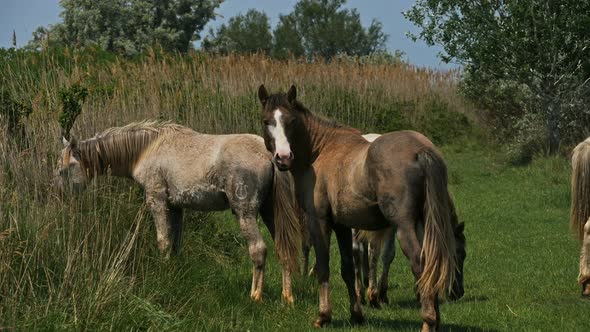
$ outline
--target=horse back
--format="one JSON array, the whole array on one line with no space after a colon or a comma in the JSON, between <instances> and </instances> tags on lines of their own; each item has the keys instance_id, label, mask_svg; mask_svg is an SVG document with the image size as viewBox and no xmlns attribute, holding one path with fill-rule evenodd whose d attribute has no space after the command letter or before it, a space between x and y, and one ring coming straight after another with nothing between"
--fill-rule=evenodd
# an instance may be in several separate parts
<instances>
[{"instance_id":1,"label":"horse back","mask_svg":"<svg viewBox=\"0 0 590 332\"><path fill-rule=\"evenodd\" d=\"M145 187L165 187L171 204L199 210L223 210L236 204L258 204L268 192L272 183L272 166L269 153L265 149L262 138L254 135L211 135L195 133L177 132L165 136L147 152L134 172L134 177Z\"/></svg>"}]
</instances>

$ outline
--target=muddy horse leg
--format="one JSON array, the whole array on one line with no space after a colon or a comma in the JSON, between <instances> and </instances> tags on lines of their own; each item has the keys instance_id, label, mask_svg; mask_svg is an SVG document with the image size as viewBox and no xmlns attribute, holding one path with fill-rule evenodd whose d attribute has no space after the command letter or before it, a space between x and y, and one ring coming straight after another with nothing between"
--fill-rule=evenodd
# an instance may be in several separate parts
<instances>
[{"instance_id":1,"label":"muddy horse leg","mask_svg":"<svg viewBox=\"0 0 590 332\"><path fill-rule=\"evenodd\" d=\"M584 224L584 231L581 249L580 261L580 265L579 282L582 287L582 296L590 296L590 219Z\"/></svg>"},{"instance_id":2,"label":"muddy horse leg","mask_svg":"<svg viewBox=\"0 0 590 332\"><path fill-rule=\"evenodd\" d=\"M341 275L347 287L349 296L351 316L351 321L354 323L363 323L364 319L360 302L355 289L355 281L354 264L352 256L352 232L350 228L340 225L334 225L334 231L336 235L339 247L341 259Z\"/></svg>"},{"instance_id":3,"label":"muddy horse leg","mask_svg":"<svg viewBox=\"0 0 590 332\"><path fill-rule=\"evenodd\" d=\"M248 250L253 263L253 274L251 292L250 297L257 302L262 302L262 296L264 273L264 269L267 250L256 221L256 215L247 215L243 216L237 215L241 231L248 243Z\"/></svg>"},{"instance_id":4,"label":"muddy horse leg","mask_svg":"<svg viewBox=\"0 0 590 332\"><path fill-rule=\"evenodd\" d=\"M157 243L160 253L165 259L169 259L171 246L173 241L172 236L172 229L170 213L165 192L148 192L146 195L146 203L153 217L156 228Z\"/></svg>"}]
</instances>

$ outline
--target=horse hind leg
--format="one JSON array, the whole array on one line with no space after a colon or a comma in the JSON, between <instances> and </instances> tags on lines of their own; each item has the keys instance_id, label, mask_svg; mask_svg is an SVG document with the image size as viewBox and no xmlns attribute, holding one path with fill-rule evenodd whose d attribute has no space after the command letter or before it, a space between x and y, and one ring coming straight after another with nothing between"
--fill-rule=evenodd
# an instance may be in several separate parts
<instances>
[{"instance_id":1,"label":"horse hind leg","mask_svg":"<svg viewBox=\"0 0 590 332\"><path fill-rule=\"evenodd\" d=\"M363 241L358 240L356 237L356 232L357 231L353 230L352 241L352 250L354 266L355 280L355 289L357 296L360 300L362 304L366 304L366 302L364 294L365 290L363 280L362 267L364 263L363 250Z\"/></svg>"},{"instance_id":2,"label":"horse hind leg","mask_svg":"<svg viewBox=\"0 0 590 332\"><path fill-rule=\"evenodd\" d=\"M396 204L393 199L383 199L380 203L380 208L383 214L392 224L397 226L398 238L402 251L409 261L416 281L418 281L422 275L423 269L421 262L421 253L422 247L416 232L416 226L418 221L406 206L411 206ZM436 294L417 294L421 305L421 316L423 320L422 331L438 331L440 323L440 315L438 302L438 298Z\"/></svg>"},{"instance_id":3,"label":"horse hind leg","mask_svg":"<svg viewBox=\"0 0 590 332\"><path fill-rule=\"evenodd\" d=\"M581 249L580 262L580 271L578 280L582 287L582 295L590 298L590 219L588 219L584 226L584 231Z\"/></svg>"},{"instance_id":4,"label":"horse hind leg","mask_svg":"<svg viewBox=\"0 0 590 332\"><path fill-rule=\"evenodd\" d=\"M379 302L377 284L377 277L378 262L381 252L381 244L376 241L369 241L368 245L369 271L367 294L368 300L371 307L379 309L381 307Z\"/></svg>"},{"instance_id":5,"label":"horse hind leg","mask_svg":"<svg viewBox=\"0 0 590 332\"><path fill-rule=\"evenodd\" d=\"M379 279L378 284L378 288L379 294L378 296L379 302L389 304L389 300L387 295L388 289L388 277L391 264L395 257L395 236L396 232L394 227L387 230L387 234L385 235L382 259L382 272Z\"/></svg>"},{"instance_id":6,"label":"horse hind leg","mask_svg":"<svg viewBox=\"0 0 590 332\"><path fill-rule=\"evenodd\" d=\"M172 252L177 255L180 251L182 235L183 221L183 210L180 208L169 208L169 217L171 230L172 246Z\"/></svg>"},{"instance_id":7,"label":"horse hind leg","mask_svg":"<svg viewBox=\"0 0 590 332\"><path fill-rule=\"evenodd\" d=\"M255 214L248 216L238 216L241 231L248 243L249 254L253 263L253 276L250 297L256 302L262 302L262 296L265 262L267 249L257 225Z\"/></svg>"}]
</instances>

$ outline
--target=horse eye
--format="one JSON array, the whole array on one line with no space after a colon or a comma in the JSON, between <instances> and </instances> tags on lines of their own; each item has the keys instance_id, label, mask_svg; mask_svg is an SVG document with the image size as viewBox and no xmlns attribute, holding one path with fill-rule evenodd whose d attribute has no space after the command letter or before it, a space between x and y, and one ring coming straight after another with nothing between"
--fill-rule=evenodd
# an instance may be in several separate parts
<instances>
[{"instance_id":1,"label":"horse eye","mask_svg":"<svg viewBox=\"0 0 590 332\"><path fill-rule=\"evenodd\" d=\"M264 125L267 126L271 125L269 120L263 120Z\"/></svg>"}]
</instances>

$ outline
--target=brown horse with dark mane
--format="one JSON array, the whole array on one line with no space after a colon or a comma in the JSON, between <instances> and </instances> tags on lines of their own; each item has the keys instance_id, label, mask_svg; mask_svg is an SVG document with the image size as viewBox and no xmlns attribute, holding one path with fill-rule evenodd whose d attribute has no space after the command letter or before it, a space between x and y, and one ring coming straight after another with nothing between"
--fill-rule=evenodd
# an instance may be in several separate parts
<instances>
[{"instance_id":1,"label":"brown horse with dark mane","mask_svg":"<svg viewBox=\"0 0 590 332\"><path fill-rule=\"evenodd\" d=\"M422 327L424 331L438 330L440 320L438 299L451 293L457 298L463 295L462 267L465 254L463 227L458 223L453 203L447 187L447 168L440 153L428 138L414 131L401 131L384 134L371 143L364 139L359 131L318 117L308 110L296 98L297 92L293 85L287 93L269 94L262 84L257 92L263 108L264 138L267 149L273 153L273 161L280 170L289 170L294 176L297 199L307 215L309 232L316 254L315 272L320 285L319 316L313 325L320 327L331 321L332 310L329 298L329 254L327 243L322 236L321 226L333 230L336 235L341 255L341 274L347 286L353 323L364 321L360 302L355 291L351 228L367 230L380 230L391 226L396 229L402 250L409 260L417 282L417 291L421 303Z\"/></svg>"}]
</instances>

